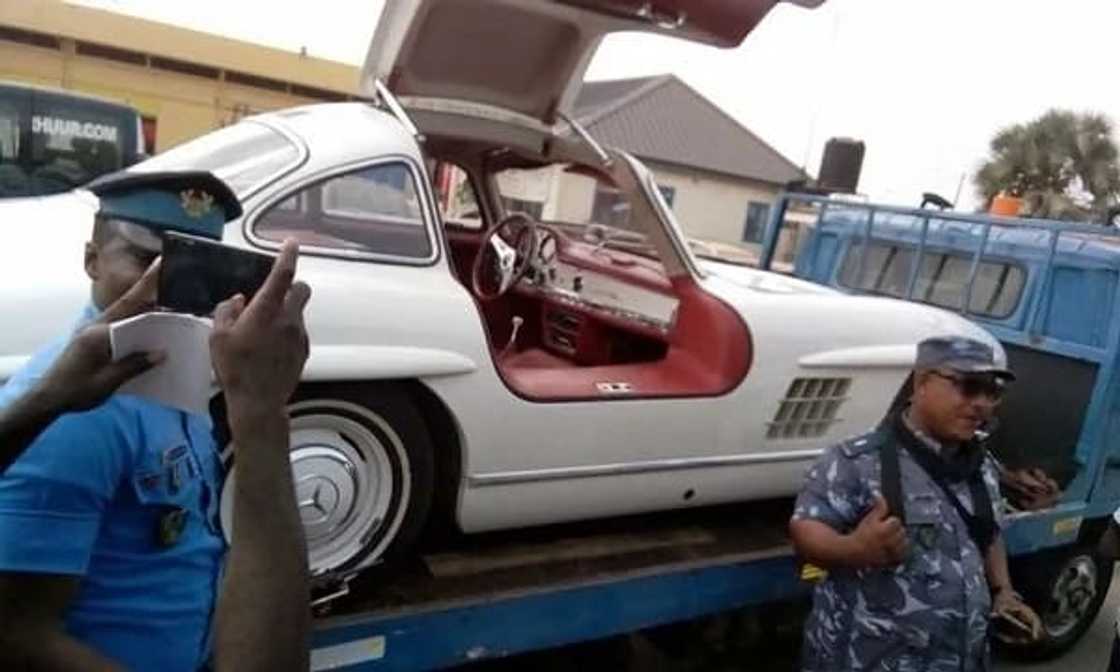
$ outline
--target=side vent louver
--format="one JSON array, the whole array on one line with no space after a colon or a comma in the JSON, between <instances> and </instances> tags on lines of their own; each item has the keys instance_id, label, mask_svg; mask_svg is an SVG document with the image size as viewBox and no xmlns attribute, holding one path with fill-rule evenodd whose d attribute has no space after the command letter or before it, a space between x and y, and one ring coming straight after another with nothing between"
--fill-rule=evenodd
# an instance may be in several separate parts
<instances>
[{"instance_id":1,"label":"side vent louver","mask_svg":"<svg viewBox=\"0 0 1120 672\"><path fill-rule=\"evenodd\" d=\"M799 439L823 436L832 424L838 420L837 414L847 395L850 388L851 380L847 378L798 378L791 383L772 421L768 423L767 439Z\"/></svg>"}]
</instances>

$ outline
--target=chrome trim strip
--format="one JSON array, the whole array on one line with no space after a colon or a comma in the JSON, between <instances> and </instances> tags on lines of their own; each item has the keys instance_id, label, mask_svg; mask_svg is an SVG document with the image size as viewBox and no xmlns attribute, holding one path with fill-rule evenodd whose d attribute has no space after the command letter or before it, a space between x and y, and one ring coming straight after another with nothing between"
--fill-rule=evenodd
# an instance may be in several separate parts
<instances>
[{"instance_id":1,"label":"chrome trim strip","mask_svg":"<svg viewBox=\"0 0 1120 672\"><path fill-rule=\"evenodd\" d=\"M548 481L590 478L670 471L803 461L818 458L824 451L820 449L694 458L677 458L640 462L587 466L566 467L537 470L498 472L470 475L467 484L472 487L484 487Z\"/></svg>"},{"instance_id":2,"label":"chrome trim strip","mask_svg":"<svg viewBox=\"0 0 1120 672\"><path fill-rule=\"evenodd\" d=\"M424 142L425 138L407 114L395 96L383 82L379 79L374 79L374 84L377 94L393 116L397 119L410 135L419 143Z\"/></svg>"},{"instance_id":3,"label":"chrome trim strip","mask_svg":"<svg viewBox=\"0 0 1120 672\"><path fill-rule=\"evenodd\" d=\"M571 127L574 131L592 150L597 155L604 166L610 167L613 162L612 158L587 130L574 119L563 113L557 115Z\"/></svg>"}]
</instances>

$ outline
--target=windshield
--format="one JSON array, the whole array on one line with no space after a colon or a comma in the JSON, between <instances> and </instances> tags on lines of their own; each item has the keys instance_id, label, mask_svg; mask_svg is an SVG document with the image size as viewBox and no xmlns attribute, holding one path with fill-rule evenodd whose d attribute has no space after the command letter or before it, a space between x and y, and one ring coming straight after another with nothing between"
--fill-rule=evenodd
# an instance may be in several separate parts
<instances>
[{"instance_id":1,"label":"windshield","mask_svg":"<svg viewBox=\"0 0 1120 672\"><path fill-rule=\"evenodd\" d=\"M535 169L507 169L495 175L502 206L505 213L521 212L561 230L570 236L609 248L631 252L657 260L659 255L632 218L629 197L606 177L570 164L559 164Z\"/></svg>"},{"instance_id":2,"label":"windshield","mask_svg":"<svg viewBox=\"0 0 1120 672\"><path fill-rule=\"evenodd\" d=\"M142 172L153 172L169 170L208 170L227 183L239 198L244 198L295 166L300 160L299 148L282 134L263 124L247 121L215 131L173 148L154 158L134 166L131 170Z\"/></svg>"}]
</instances>

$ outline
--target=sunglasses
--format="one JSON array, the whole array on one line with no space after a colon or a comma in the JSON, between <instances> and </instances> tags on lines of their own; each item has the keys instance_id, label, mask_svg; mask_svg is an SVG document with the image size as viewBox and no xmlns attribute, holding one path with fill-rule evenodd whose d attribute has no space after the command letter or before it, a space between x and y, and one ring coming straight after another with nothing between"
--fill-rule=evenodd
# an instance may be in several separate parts
<instances>
[{"instance_id":1,"label":"sunglasses","mask_svg":"<svg viewBox=\"0 0 1120 672\"><path fill-rule=\"evenodd\" d=\"M995 378L988 376L954 376L934 370L933 374L950 382L963 397L970 399L982 396L994 402L1002 400L1006 389L1004 383Z\"/></svg>"}]
</instances>

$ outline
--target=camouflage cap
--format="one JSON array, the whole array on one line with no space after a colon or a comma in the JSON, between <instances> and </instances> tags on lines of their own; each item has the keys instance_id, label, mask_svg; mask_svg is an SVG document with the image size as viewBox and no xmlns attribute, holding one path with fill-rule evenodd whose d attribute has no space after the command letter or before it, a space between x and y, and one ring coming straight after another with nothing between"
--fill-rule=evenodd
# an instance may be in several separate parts
<instances>
[{"instance_id":1,"label":"camouflage cap","mask_svg":"<svg viewBox=\"0 0 1120 672\"><path fill-rule=\"evenodd\" d=\"M928 338L918 344L915 368L922 369L946 368L963 374L990 374L1003 379L1014 380L1015 376L1004 364L998 361L994 349L983 342L958 336Z\"/></svg>"}]
</instances>

